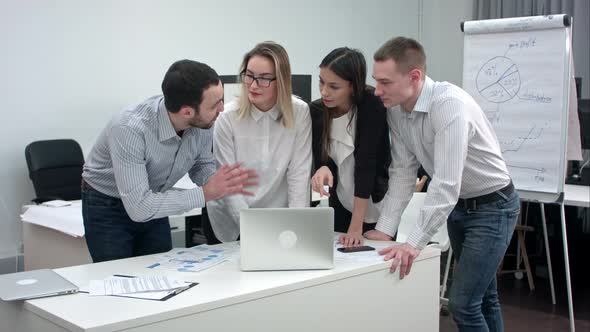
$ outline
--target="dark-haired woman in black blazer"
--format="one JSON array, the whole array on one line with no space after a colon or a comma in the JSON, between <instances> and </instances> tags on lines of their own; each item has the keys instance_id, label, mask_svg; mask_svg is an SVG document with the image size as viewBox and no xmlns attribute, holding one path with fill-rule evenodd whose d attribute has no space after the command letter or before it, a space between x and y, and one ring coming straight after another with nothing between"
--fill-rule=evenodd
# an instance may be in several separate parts
<instances>
[{"instance_id":1,"label":"dark-haired woman in black blazer","mask_svg":"<svg viewBox=\"0 0 590 332\"><path fill-rule=\"evenodd\" d=\"M338 239L345 246L354 246L362 244L364 233L375 228L381 209L380 203L388 189L388 169L391 162L390 145L386 115L386 110L381 101L366 84L366 63L362 54L356 50L344 47L333 50L320 63L320 92L322 98L311 103L310 108L312 123L312 143L315 173L312 178L312 188L322 195L329 195L329 205L335 209L335 231L346 233ZM330 186L329 193L323 189L325 185Z\"/></svg>"}]
</instances>

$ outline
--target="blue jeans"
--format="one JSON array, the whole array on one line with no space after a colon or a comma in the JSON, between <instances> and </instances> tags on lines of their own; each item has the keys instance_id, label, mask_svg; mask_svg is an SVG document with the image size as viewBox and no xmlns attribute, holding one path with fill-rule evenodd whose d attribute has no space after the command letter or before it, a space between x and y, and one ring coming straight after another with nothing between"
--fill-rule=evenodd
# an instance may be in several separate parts
<instances>
[{"instance_id":1,"label":"blue jeans","mask_svg":"<svg viewBox=\"0 0 590 332\"><path fill-rule=\"evenodd\" d=\"M449 295L449 308L460 331L503 331L504 327L496 285L496 272L510 242L520 209L519 195L515 191L507 196L499 192L495 193L502 198L496 201L480 205L473 209L457 205L449 216L447 227L456 264L452 283Z\"/></svg>"},{"instance_id":2,"label":"blue jeans","mask_svg":"<svg viewBox=\"0 0 590 332\"><path fill-rule=\"evenodd\" d=\"M82 211L84 223L86 240L89 251L94 262L99 262L158 253L169 251L172 247L169 221L167 217L152 220L145 222L134 222L128 215L121 200L101 193L87 186L82 191Z\"/></svg>"}]
</instances>

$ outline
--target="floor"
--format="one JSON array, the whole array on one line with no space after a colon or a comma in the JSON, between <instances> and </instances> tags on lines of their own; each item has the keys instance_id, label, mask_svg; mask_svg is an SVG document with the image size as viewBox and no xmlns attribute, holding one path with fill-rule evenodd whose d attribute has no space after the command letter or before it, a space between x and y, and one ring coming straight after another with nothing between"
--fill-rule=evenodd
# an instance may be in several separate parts
<instances>
[{"instance_id":1,"label":"floor","mask_svg":"<svg viewBox=\"0 0 590 332\"><path fill-rule=\"evenodd\" d=\"M512 275L504 275L499 280L498 285L505 326L505 331L533 331L537 332L562 331L569 331L569 321L567 301L567 294L565 290L565 280L561 278L555 279L557 304L552 306L548 279L535 278L536 290L530 291L525 278L517 281ZM574 282L573 289L574 312L576 331L590 331L590 283ZM450 315L440 314L440 331L458 331Z\"/></svg>"},{"instance_id":2,"label":"floor","mask_svg":"<svg viewBox=\"0 0 590 332\"><path fill-rule=\"evenodd\" d=\"M534 244L530 251L536 290L530 291L525 277L518 281L513 274L504 274L498 280L498 287L504 320L505 331L533 331L538 332L561 331L569 331L569 322L566 287L561 248L561 241L556 241L551 248L555 248L552 252L552 257L556 291L556 305L551 304L551 293L549 285L549 279L541 271L546 260L541 249L535 255ZM585 234L573 228L569 236L570 260L574 307L574 314L576 331L590 332L590 260L586 257L590 246L590 234ZM440 314L440 331L457 331L457 328L450 315Z\"/></svg>"},{"instance_id":3,"label":"floor","mask_svg":"<svg viewBox=\"0 0 590 332\"><path fill-rule=\"evenodd\" d=\"M536 289L530 292L525 276L522 280L517 280L512 273L503 275L498 279L498 286L506 331L533 331L537 332L562 331L569 331L569 321L563 255L563 246L560 220L560 208L555 205L548 205L544 208L547 215L547 225L556 291L556 305L552 305L549 282L547 275L547 262L544 249L540 223L539 206L531 202L529 206L525 205L521 211L525 211L523 215L526 224L534 227L536 231L528 234L526 239L527 249L532 267ZM575 323L576 331L590 332L590 261L587 256L590 251L590 209L578 209L574 207L565 207L567 225L569 258L571 271ZM458 331L451 316L447 315L440 315L440 331ZM515 240L514 237L505 262L506 267L514 267ZM450 278L452 286L452 272ZM446 263L446 258L441 261Z\"/></svg>"}]
</instances>

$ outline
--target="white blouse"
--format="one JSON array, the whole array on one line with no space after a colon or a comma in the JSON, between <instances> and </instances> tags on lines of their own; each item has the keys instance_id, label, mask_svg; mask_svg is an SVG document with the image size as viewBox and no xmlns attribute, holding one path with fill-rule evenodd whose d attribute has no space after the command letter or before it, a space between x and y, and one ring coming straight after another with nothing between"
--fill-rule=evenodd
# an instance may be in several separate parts
<instances>
[{"instance_id":1,"label":"white blouse","mask_svg":"<svg viewBox=\"0 0 590 332\"><path fill-rule=\"evenodd\" d=\"M225 110L215 122L213 150L218 165L242 162L245 168L254 169L258 175L258 186L247 190L254 193L254 196L235 195L207 203L208 215L217 238L223 242L236 240L239 234L239 211L245 208L290 207L308 207L310 202L310 182L312 162L311 137L311 120L308 104L293 96L294 128L286 128L282 125L280 117L281 113L276 105L265 113L253 107L248 115L238 120L238 103L234 101L225 105Z\"/></svg>"},{"instance_id":2,"label":"white blouse","mask_svg":"<svg viewBox=\"0 0 590 332\"><path fill-rule=\"evenodd\" d=\"M340 202L346 209L352 213L353 209L354 195L354 170L355 166L354 151L355 146L354 141L356 130L356 124L357 118L355 115L349 125L350 117L353 112L348 112L347 114L333 119L330 134L330 150L329 155L336 165L338 169L338 181L336 193ZM369 223L376 223L379 218L382 206L381 202L375 204L370 197L366 213L364 222Z\"/></svg>"}]
</instances>

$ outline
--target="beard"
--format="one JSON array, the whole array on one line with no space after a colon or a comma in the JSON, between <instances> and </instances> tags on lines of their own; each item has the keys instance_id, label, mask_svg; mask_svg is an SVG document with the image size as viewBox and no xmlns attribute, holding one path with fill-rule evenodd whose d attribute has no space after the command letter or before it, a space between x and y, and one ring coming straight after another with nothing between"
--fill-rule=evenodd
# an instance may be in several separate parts
<instances>
[{"instance_id":1,"label":"beard","mask_svg":"<svg viewBox=\"0 0 590 332\"><path fill-rule=\"evenodd\" d=\"M199 114L195 114L195 116L188 122L191 127L203 129L208 129L212 128L217 117L216 115L212 120L208 122L203 119Z\"/></svg>"}]
</instances>

